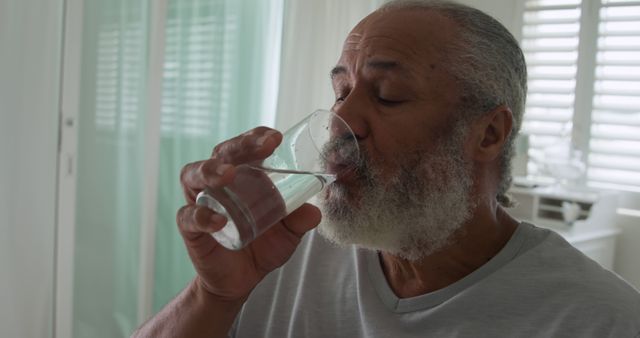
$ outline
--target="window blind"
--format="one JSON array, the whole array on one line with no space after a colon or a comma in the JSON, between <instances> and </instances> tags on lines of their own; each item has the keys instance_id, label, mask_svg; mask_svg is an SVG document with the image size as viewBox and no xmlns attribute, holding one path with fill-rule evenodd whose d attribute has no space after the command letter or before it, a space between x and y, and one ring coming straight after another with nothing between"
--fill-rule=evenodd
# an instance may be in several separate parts
<instances>
[{"instance_id":1,"label":"window blind","mask_svg":"<svg viewBox=\"0 0 640 338\"><path fill-rule=\"evenodd\" d=\"M618 0L603 0L600 6L593 104L587 175L588 184L592 186L640 191L640 1Z\"/></svg>"},{"instance_id":2,"label":"window blind","mask_svg":"<svg viewBox=\"0 0 640 338\"><path fill-rule=\"evenodd\" d=\"M230 113L229 109L231 74L234 64L233 59L237 57L236 44L232 42L238 39L238 18L236 12L228 10L226 1L169 1L166 29L165 58L163 81L163 95L161 125L162 136L185 135L205 137L219 131L227 125L226 120Z\"/></svg>"},{"instance_id":3,"label":"window blind","mask_svg":"<svg viewBox=\"0 0 640 338\"><path fill-rule=\"evenodd\" d=\"M522 45L528 67L528 83L529 89L523 124L523 132L529 135L529 156L533 159L540 159L545 148L555 143L562 137L570 136L574 109L579 39L580 30L581 0L526 0L523 20ZM541 168L536 167L534 160L529 170L534 174L541 175Z\"/></svg>"},{"instance_id":4,"label":"window blind","mask_svg":"<svg viewBox=\"0 0 640 338\"><path fill-rule=\"evenodd\" d=\"M139 116L143 107L139 99L144 89L144 83L146 59L144 46L146 37L142 24L143 9L141 5L132 4L127 15L122 15L118 6L106 8L99 18L95 65L96 69L95 94L95 116L94 121L96 130L107 132L117 131L135 133L139 125Z\"/></svg>"}]
</instances>

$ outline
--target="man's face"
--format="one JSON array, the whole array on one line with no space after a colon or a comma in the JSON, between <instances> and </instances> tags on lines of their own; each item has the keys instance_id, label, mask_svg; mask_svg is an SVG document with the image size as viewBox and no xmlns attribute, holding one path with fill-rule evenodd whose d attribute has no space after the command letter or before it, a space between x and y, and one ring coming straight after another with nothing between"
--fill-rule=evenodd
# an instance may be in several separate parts
<instances>
[{"instance_id":1,"label":"man's face","mask_svg":"<svg viewBox=\"0 0 640 338\"><path fill-rule=\"evenodd\" d=\"M360 139L360 144L374 162L378 163L385 175L390 175L398 169L397 156L405 153L431 149L441 137L450 131L449 123L458 101L458 91L454 80L446 71L442 63L445 56L443 52L449 41L454 38L454 26L449 20L438 15L422 11L397 11L384 13L373 13L359 24L346 39L341 57L332 72L332 80L336 101L333 108L353 129Z\"/></svg>"},{"instance_id":2,"label":"man's face","mask_svg":"<svg viewBox=\"0 0 640 338\"><path fill-rule=\"evenodd\" d=\"M469 164L464 160L464 144L461 130L452 124L459 96L455 81L446 71L443 64L447 42L454 38L455 26L447 19L431 12L402 10L384 13L374 13L362 21L347 37L341 57L332 72L332 82L336 97L334 109L351 127L358 138L364 161L358 165L357 174L338 181L329 187L324 201L325 221L319 228L322 234L338 243L359 245L394 252L413 258L426 253L403 247L416 246L438 249L468 217L470 206L467 195L471 185ZM413 224L408 228L403 228L400 222Z\"/></svg>"}]
</instances>

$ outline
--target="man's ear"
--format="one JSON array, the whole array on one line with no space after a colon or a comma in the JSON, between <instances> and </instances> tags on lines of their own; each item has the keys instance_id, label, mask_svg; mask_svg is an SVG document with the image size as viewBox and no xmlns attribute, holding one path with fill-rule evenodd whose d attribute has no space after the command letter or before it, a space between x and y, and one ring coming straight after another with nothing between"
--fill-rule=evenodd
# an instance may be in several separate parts
<instances>
[{"instance_id":1,"label":"man's ear","mask_svg":"<svg viewBox=\"0 0 640 338\"><path fill-rule=\"evenodd\" d=\"M484 162L489 162L494 160L500 155L505 144L512 130L513 124L513 115L509 107L505 105L500 105L480 118L473 124L471 132L469 136L469 154L475 161Z\"/></svg>"}]
</instances>

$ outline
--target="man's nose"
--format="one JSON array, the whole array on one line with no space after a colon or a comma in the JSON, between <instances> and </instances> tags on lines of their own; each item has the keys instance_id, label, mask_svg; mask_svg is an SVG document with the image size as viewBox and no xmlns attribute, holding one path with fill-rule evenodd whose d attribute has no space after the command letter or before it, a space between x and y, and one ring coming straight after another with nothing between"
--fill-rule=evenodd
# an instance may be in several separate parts
<instances>
[{"instance_id":1,"label":"man's nose","mask_svg":"<svg viewBox=\"0 0 640 338\"><path fill-rule=\"evenodd\" d=\"M367 112L372 108L368 106L367 100L363 93L359 93L353 90L344 100L341 104L334 107L334 111L338 116L344 120L344 121L353 132L357 140L363 140L368 136L369 130L366 116Z\"/></svg>"}]
</instances>

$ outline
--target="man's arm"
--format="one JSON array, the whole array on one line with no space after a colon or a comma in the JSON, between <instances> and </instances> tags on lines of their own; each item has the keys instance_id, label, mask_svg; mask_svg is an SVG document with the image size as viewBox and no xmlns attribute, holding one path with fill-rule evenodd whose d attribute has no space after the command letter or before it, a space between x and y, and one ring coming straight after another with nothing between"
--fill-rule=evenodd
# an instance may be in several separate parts
<instances>
[{"instance_id":1,"label":"man's arm","mask_svg":"<svg viewBox=\"0 0 640 338\"><path fill-rule=\"evenodd\" d=\"M155 316L138 329L132 336L137 338L148 337L205 337L209 338L216 337L226 337L244 301L223 301L218 299L203 288L196 277L179 295L168 304Z\"/></svg>"},{"instance_id":2,"label":"man's arm","mask_svg":"<svg viewBox=\"0 0 640 338\"><path fill-rule=\"evenodd\" d=\"M237 251L229 250L218 244L211 234L220 230L225 226L227 219L213 210L195 203L197 194L207 188L220 189L232 183L236 172L236 165L262 160L272 153L282 139L282 134L265 127L260 127L215 146L211 159L191 163L183 167L180 178L187 204L178 211L176 221L190 258L198 276L173 300L155 316L134 333L134 337L226 337L240 309L253 289L267 274L285 263L294 252L304 234L315 227L320 222L321 214L318 208L309 204L305 204L274 225L247 246Z\"/></svg>"}]
</instances>

